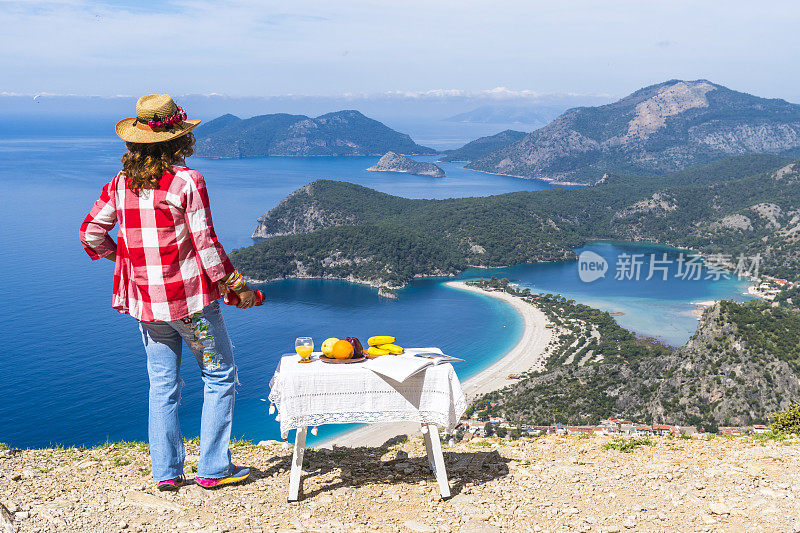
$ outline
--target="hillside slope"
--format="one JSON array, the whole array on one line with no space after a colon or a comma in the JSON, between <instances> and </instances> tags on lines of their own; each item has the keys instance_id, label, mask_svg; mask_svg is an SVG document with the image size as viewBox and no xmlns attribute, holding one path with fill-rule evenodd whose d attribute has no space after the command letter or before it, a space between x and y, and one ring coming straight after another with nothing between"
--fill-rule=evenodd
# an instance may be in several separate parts
<instances>
[{"instance_id":1,"label":"hillside slope","mask_svg":"<svg viewBox=\"0 0 800 533\"><path fill-rule=\"evenodd\" d=\"M416 144L408 135L400 133L377 121L369 118L355 110L344 110L311 118L303 115L275 114L258 116L243 120L229 113L200 126L196 131L197 141L195 151L198 156L220 158L235 158L261 156L360 156L381 155L389 151L405 154L436 154L435 150Z\"/></svg>"},{"instance_id":2,"label":"hillside slope","mask_svg":"<svg viewBox=\"0 0 800 533\"><path fill-rule=\"evenodd\" d=\"M466 144L460 148L447 152L438 160L443 162L472 161L479 159L522 139L526 135L524 132L512 130L505 130L497 134L490 136L482 137Z\"/></svg>"},{"instance_id":3,"label":"hillside slope","mask_svg":"<svg viewBox=\"0 0 800 533\"><path fill-rule=\"evenodd\" d=\"M732 155L751 153L779 154L800 148L800 106L778 99L766 99L735 91L705 80L686 81L672 80L638 90L617 102L597 107L578 108L567 112L546 126L531 133L519 141L472 162L468 167L476 170L563 182L594 183L609 171L643 174L658 174L672 172Z\"/></svg>"},{"instance_id":4,"label":"hillside slope","mask_svg":"<svg viewBox=\"0 0 800 533\"><path fill-rule=\"evenodd\" d=\"M487 394L484 399L492 403L489 413L532 424L597 424L600 419L619 417L655 423L698 426L714 432L718 426L740 426L766 422L769 416L786 408L800 397L800 315L787 306L774 307L762 300L743 304L723 301L705 311L696 332L684 347L672 348L637 337L617 324L607 313L557 297L540 297L531 301L548 312L554 322L575 328L557 316L578 318L596 330L599 341L587 337L587 344L571 345L572 335L549 356L545 371L533 374L503 390ZM587 361L582 356L591 349L591 360ZM571 353L583 346L579 354Z\"/></svg>"}]
</instances>

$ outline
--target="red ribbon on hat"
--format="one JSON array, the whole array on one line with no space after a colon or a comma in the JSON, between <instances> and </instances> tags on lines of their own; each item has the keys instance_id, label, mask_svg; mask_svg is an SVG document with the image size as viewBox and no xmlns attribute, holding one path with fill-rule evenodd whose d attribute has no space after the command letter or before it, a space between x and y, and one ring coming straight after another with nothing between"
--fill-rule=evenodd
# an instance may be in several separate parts
<instances>
[{"instance_id":1,"label":"red ribbon on hat","mask_svg":"<svg viewBox=\"0 0 800 533\"><path fill-rule=\"evenodd\" d=\"M159 120L152 120L145 124L136 120L136 127L139 129L153 131L158 130L162 130L187 119L187 115L183 107L177 106L178 112L172 115Z\"/></svg>"}]
</instances>

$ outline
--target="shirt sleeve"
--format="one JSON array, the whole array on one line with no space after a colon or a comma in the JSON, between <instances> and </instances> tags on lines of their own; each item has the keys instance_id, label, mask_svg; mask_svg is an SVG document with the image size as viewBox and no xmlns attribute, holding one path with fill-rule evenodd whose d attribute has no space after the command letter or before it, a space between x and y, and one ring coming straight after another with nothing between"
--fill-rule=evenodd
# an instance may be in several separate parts
<instances>
[{"instance_id":1,"label":"shirt sleeve","mask_svg":"<svg viewBox=\"0 0 800 533\"><path fill-rule=\"evenodd\" d=\"M89 256L94 260L105 257L115 252L117 247L115 241L110 237L109 233L117 223L117 217L114 190L115 179L103 186L100 197L84 220L79 231L79 238Z\"/></svg>"},{"instance_id":2,"label":"shirt sleeve","mask_svg":"<svg viewBox=\"0 0 800 533\"><path fill-rule=\"evenodd\" d=\"M229 276L235 269L217 238L213 225L209 200L204 179L200 173L192 170L186 194L186 203L185 218L194 247L206 273L213 282L218 282Z\"/></svg>"}]
</instances>

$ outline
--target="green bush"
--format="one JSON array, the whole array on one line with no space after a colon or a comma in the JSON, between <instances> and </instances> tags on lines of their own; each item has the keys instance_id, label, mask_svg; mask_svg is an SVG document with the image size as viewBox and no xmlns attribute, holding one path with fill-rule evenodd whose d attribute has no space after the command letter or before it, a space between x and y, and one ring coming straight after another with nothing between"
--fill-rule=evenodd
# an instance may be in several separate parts
<instances>
[{"instance_id":1,"label":"green bush","mask_svg":"<svg viewBox=\"0 0 800 533\"><path fill-rule=\"evenodd\" d=\"M777 433L800 434L800 404L792 404L785 410L770 417L770 426L773 433Z\"/></svg>"},{"instance_id":2,"label":"green bush","mask_svg":"<svg viewBox=\"0 0 800 533\"><path fill-rule=\"evenodd\" d=\"M612 449L627 453L631 452L641 446L655 446L655 443L648 436L643 438L633 438L629 439L619 438L615 438L610 442L603 444L602 448L605 450L610 450Z\"/></svg>"}]
</instances>

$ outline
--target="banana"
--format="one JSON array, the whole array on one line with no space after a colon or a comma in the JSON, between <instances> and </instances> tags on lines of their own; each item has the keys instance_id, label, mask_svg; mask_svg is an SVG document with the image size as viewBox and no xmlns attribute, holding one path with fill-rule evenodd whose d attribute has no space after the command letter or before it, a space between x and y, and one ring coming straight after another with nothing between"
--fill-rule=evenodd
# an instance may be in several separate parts
<instances>
[{"instance_id":1,"label":"banana","mask_svg":"<svg viewBox=\"0 0 800 533\"><path fill-rule=\"evenodd\" d=\"M370 346L366 351L367 351L368 355L372 357L376 357L386 355L390 353L388 350L378 348L374 346Z\"/></svg>"},{"instance_id":2,"label":"banana","mask_svg":"<svg viewBox=\"0 0 800 533\"><path fill-rule=\"evenodd\" d=\"M371 346L377 346L381 345L394 343L396 339L392 336L373 336L368 339L368 344Z\"/></svg>"},{"instance_id":3,"label":"banana","mask_svg":"<svg viewBox=\"0 0 800 533\"><path fill-rule=\"evenodd\" d=\"M395 344L382 344L384 345L379 345L378 348L382 350L386 350L393 354L398 355L396 354L401 354L404 352L404 348Z\"/></svg>"}]
</instances>

